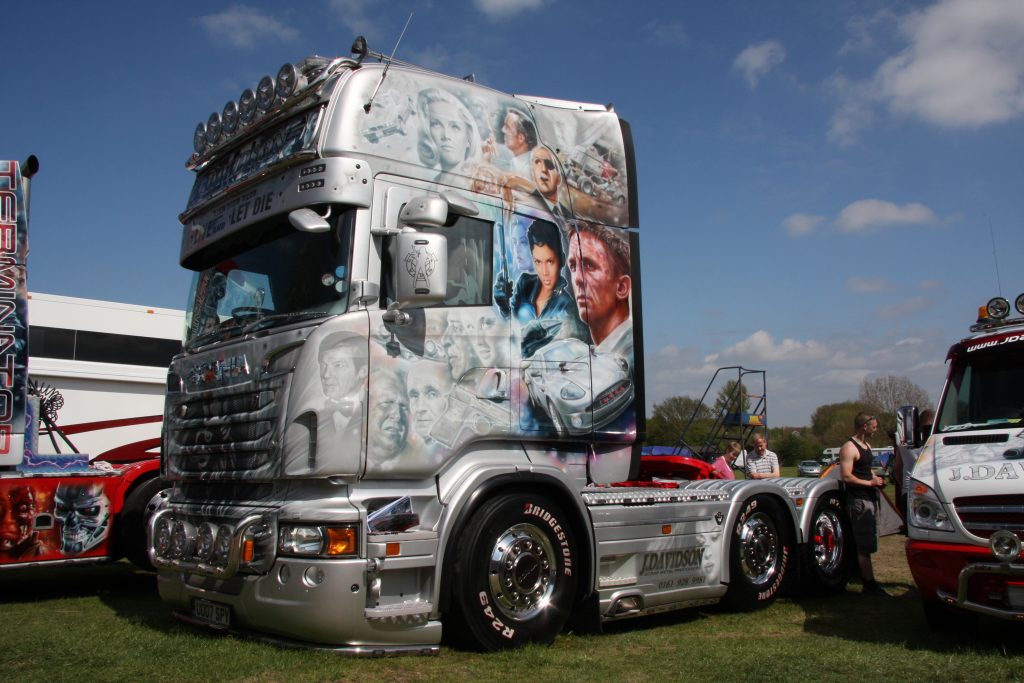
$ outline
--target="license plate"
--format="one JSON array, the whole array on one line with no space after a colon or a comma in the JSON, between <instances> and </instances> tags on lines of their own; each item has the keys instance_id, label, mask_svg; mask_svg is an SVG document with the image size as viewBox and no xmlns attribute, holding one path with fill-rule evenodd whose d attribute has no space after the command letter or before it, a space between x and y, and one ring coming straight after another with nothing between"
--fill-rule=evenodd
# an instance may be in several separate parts
<instances>
[{"instance_id":1,"label":"license plate","mask_svg":"<svg viewBox=\"0 0 1024 683\"><path fill-rule=\"evenodd\" d=\"M192 604L192 615L197 619L218 626L226 628L230 626L231 614L231 609L229 606L202 599L195 599Z\"/></svg>"},{"instance_id":2,"label":"license plate","mask_svg":"<svg viewBox=\"0 0 1024 683\"><path fill-rule=\"evenodd\" d=\"M1015 583L1007 585L1007 599L1010 606L1016 608L1024 607L1024 584L1019 584Z\"/></svg>"}]
</instances>

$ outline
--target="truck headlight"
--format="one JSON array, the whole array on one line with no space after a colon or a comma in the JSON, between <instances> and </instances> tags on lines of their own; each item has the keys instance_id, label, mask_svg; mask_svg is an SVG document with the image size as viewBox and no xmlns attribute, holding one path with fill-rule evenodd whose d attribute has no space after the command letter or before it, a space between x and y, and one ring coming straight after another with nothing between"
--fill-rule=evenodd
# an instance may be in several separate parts
<instances>
[{"instance_id":1,"label":"truck headlight","mask_svg":"<svg viewBox=\"0 0 1024 683\"><path fill-rule=\"evenodd\" d=\"M278 550L281 555L309 557L338 557L355 555L358 549L358 535L356 527L351 525L305 525L283 524L279 527L278 542Z\"/></svg>"},{"instance_id":2,"label":"truck headlight","mask_svg":"<svg viewBox=\"0 0 1024 683\"><path fill-rule=\"evenodd\" d=\"M208 562L213 555L217 530L216 526L210 523L204 523L199 526L196 535L194 556L199 562Z\"/></svg>"},{"instance_id":3,"label":"truck headlight","mask_svg":"<svg viewBox=\"0 0 1024 683\"><path fill-rule=\"evenodd\" d=\"M1014 532L1005 529L1001 529L993 533L990 538L990 547L994 556L1001 562L1006 563L1011 563L1016 561L1020 556L1022 549L1022 542Z\"/></svg>"},{"instance_id":4,"label":"truck headlight","mask_svg":"<svg viewBox=\"0 0 1024 683\"><path fill-rule=\"evenodd\" d=\"M172 524L171 517L163 516L158 523L154 533L153 545L157 556L163 557L167 557L171 544Z\"/></svg>"},{"instance_id":5,"label":"truck headlight","mask_svg":"<svg viewBox=\"0 0 1024 683\"><path fill-rule=\"evenodd\" d=\"M921 529L944 531L953 531L953 527L943 505L933 490L924 484L914 481L908 506L909 512L909 520L912 525Z\"/></svg>"}]
</instances>

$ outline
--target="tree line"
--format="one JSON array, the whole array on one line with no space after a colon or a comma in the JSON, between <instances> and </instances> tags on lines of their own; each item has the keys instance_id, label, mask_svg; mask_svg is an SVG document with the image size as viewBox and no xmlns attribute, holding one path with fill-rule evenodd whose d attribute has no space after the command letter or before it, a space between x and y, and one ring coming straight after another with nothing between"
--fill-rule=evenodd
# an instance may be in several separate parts
<instances>
[{"instance_id":1,"label":"tree line","mask_svg":"<svg viewBox=\"0 0 1024 683\"><path fill-rule=\"evenodd\" d=\"M744 448L749 447L749 436L752 431L766 431L770 449L777 453L783 465L796 465L800 460L820 459L824 449L841 445L853 432L853 417L860 412L870 413L879 419L879 431L874 440L875 447L889 445L887 434L895 430L895 411L903 405L917 405L920 409L934 408L926 391L906 377L888 375L883 377L864 380L860 385L857 399L822 405L813 412L810 425L806 427L770 426L766 429L722 427L723 417L729 414L740 414L750 409L750 401L745 388L734 380L727 382L717 394L714 405L703 405L700 400L687 396L674 396L654 405L653 412L648 418L646 443L650 445L676 445L685 431L685 445L699 451L709 444L712 450L719 449L726 444L714 442L724 436L736 437L742 432L745 441Z\"/></svg>"}]
</instances>

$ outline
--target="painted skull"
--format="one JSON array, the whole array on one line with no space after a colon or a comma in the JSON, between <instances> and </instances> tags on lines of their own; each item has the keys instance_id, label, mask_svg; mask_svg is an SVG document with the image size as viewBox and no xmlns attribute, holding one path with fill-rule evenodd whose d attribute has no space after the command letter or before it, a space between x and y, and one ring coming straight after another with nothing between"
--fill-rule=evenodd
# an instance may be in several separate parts
<instances>
[{"instance_id":1,"label":"painted skull","mask_svg":"<svg viewBox=\"0 0 1024 683\"><path fill-rule=\"evenodd\" d=\"M100 543L106 534L110 518L110 504L104 492L102 483L87 485L71 485L62 483L57 487L54 502L54 512L61 525L61 550L64 554L77 555L86 552Z\"/></svg>"}]
</instances>

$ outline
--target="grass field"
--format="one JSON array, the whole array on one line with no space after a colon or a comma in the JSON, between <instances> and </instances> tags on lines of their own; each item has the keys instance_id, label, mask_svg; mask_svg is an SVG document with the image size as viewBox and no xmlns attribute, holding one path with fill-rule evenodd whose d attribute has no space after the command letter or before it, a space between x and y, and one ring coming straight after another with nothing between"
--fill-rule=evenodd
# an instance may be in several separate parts
<instances>
[{"instance_id":1,"label":"grass field","mask_svg":"<svg viewBox=\"0 0 1024 683\"><path fill-rule=\"evenodd\" d=\"M8 681L322 681L518 680L630 681L669 680L733 681L872 680L1010 681L1024 679L1024 625L982 620L978 630L953 636L934 635L926 627L903 555L903 537L884 538L876 562L878 576L895 597L887 599L861 597L857 584L833 598L784 598L764 611L739 614L710 609L685 611L608 625L603 635L561 635L551 647L530 647L519 652L485 655L444 648L438 657L397 657L371 660L346 658L326 652L286 650L243 639L213 635L176 623L155 593L155 577L124 564L0 573L0 670Z\"/></svg>"}]
</instances>

